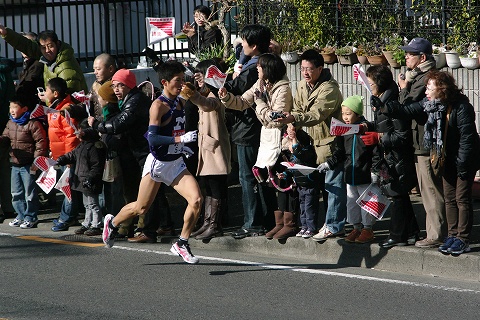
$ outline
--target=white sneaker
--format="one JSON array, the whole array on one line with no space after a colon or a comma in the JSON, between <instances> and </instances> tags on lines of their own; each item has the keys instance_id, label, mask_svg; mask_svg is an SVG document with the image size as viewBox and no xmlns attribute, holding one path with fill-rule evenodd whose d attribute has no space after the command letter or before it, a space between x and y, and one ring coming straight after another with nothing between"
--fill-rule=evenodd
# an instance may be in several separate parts
<instances>
[{"instance_id":1,"label":"white sneaker","mask_svg":"<svg viewBox=\"0 0 480 320\"><path fill-rule=\"evenodd\" d=\"M20 228L25 229L33 228L37 225L38 221L39 220L33 221L27 221L25 220L20 226Z\"/></svg>"},{"instance_id":2,"label":"white sneaker","mask_svg":"<svg viewBox=\"0 0 480 320\"><path fill-rule=\"evenodd\" d=\"M313 240L318 241L322 241L327 239L328 238L344 235L345 234L345 230L343 230L337 233L333 233L328 229L326 225L324 225L317 234L312 237Z\"/></svg>"},{"instance_id":3,"label":"white sneaker","mask_svg":"<svg viewBox=\"0 0 480 320\"><path fill-rule=\"evenodd\" d=\"M102 235L102 239L105 244L107 248L109 248L113 247L117 230L113 229L109 227L110 221L115 217L111 214L107 214L104 219L104 227Z\"/></svg>"},{"instance_id":4,"label":"white sneaker","mask_svg":"<svg viewBox=\"0 0 480 320\"><path fill-rule=\"evenodd\" d=\"M9 226L14 227L18 227L22 225L23 221L16 218L13 221L9 222Z\"/></svg>"},{"instance_id":5,"label":"white sneaker","mask_svg":"<svg viewBox=\"0 0 480 320\"><path fill-rule=\"evenodd\" d=\"M175 242L172 246L170 250L172 253L177 254L182 257L185 262L191 264L195 264L199 262L199 259L192 254L190 248L188 244L185 244L181 246L178 245L178 242Z\"/></svg>"}]
</instances>

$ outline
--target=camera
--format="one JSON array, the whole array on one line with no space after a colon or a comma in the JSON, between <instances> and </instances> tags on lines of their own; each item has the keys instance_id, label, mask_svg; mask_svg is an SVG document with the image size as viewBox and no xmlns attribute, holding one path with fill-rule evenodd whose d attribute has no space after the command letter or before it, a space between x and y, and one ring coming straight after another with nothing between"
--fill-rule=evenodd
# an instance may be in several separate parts
<instances>
[{"instance_id":1,"label":"camera","mask_svg":"<svg viewBox=\"0 0 480 320\"><path fill-rule=\"evenodd\" d=\"M270 116L272 120L278 119L280 118L284 118L287 116L281 112L272 111Z\"/></svg>"}]
</instances>

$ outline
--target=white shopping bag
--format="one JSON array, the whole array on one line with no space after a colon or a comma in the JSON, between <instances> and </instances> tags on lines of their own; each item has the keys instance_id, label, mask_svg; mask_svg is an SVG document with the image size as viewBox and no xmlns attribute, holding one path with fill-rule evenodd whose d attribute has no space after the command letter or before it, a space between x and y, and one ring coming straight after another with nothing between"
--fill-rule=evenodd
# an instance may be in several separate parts
<instances>
[{"instance_id":1,"label":"white shopping bag","mask_svg":"<svg viewBox=\"0 0 480 320\"><path fill-rule=\"evenodd\" d=\"M55 186L55 189L60 190L66 197L69 202L71 202L71 191L69 183L70 175L70 169L71 168L67 167L60 178Z\"/></svg>"},{"instance_id":2,"label":"white shopping bag","mask_svg":"<svg viewBox=\"0 0 480 320\"><path fill-rule=\"evenodd\" d=\"M43 191L47 194L52 190L55 184L56 180L56 170L52 167L54 166L50 166L47 170L43 170L42 172L36 181L36 182Z\"/></svg>"},{"instance_id":3,"label":"white shopping bag","mask_svg":"<svg viewBox=\"0 0 480 320\"><path fill-rule=\"evenodd\" d=\"M355 202L364 210L368 212L380 221L382 219L389 206L391 202L387 197L382 194L380 187L376 184L372 183L360 196Z\"/></svg>"}]
</instances>

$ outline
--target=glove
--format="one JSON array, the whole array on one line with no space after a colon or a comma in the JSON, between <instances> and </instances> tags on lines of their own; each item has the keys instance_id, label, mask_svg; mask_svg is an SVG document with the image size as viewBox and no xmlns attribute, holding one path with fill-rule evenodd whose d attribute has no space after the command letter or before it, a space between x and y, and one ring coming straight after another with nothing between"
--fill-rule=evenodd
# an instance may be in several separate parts
<instances>
[{"instance_id":1,"label":"glove","mask_svg":"<svg viewBox=\"0 0 480 320\"><path fill-rule=\"evenodd\" d=\"M366 146L378 145L380 139L379 137L379 134L376 132L365 132L365 134L360 136L360 137Z\"/></svg>"},{"instance_id":2,"label":"glove","mask_svg":"<svg viewBox=\"0 0 480 320\"><path fill-rule=\"evenodd\" d=\"M198 134L198 130L194 130L196 131L190 131L181 136L180 137L180 141L183 143L188 143L197 141Z\"/></svg>"},{"instance_id":3,"label":"glove","mask_svg":"<svg viewBox=\"0 0 480 320\"><path fill-rule=\"evenodd\" d=\"M382 102L380 98L377 97L372 95L370 101L371 106L374 112L380 112L380 110L384 107L384 103Z\"/></svg>"},{"instance_id":4,"label":"glove","mask_svg":"<svg viewBox=\"0 0 480 320\"><path fill-rule=\"evenodd\" d=\"M327 171L331 170L331 169L328 163L326 162L322 163L317 167L317 170L321 173L325 173Z\"/></svg>"},{"instance_id":5,"label":"glove","mask_svg":"<svg viewBox=\"0 0 480 320\"><path fill-rule=\"evenodd\" d=\"M372 173L371 176L371 182L375 184L379 185L380 179L381 178L377 175Z\"/></svg>"},{"instance_id":6,"label":"glove","mask_svg":"<svg viewBox=\"0 0 480 320\"><path fill-rule=\"evenodd\" d=\"M187 82L182 89L181 93L182 97L183 97L187 100L188 100L196 93L196 89L194 85L190 83Z\"/></svg>"},{"instance_id":7,"label":"glove","mask_svg":"<svg viewBox=\"0 0 480 320\"><path fill-rule=\"evenodd\" d=\"M191 157L194 153L192 149L186 146L184 146L183 145L182 152L186 157L187 158Z\"/></svg>"}]
</instances>

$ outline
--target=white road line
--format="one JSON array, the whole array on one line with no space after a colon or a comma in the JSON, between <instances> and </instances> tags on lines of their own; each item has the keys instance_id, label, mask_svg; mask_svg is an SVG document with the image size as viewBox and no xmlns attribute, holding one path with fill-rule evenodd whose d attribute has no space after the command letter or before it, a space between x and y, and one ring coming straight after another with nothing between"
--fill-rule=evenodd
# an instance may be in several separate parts
<instances>
[{"instance_id":1,"label":"white road line","mask_svg":"<svg viewBox=\"0 0 480 320\"><path fill-rule=\"evenodd\" d=\"M281 270L287 270L297 272L316 274L339 277L348 278L386 283L409 286L455 292L480 294L480 291L471 289L467 289L455 287L451 287L415 282L382 278L367 276L336 272L313 269L302 268L280 265L240 260L203 256L197 256L201 260L224 262L255 266L263 268ZM162 255L174 255L170 252L158 251L154 250L133 248L130 247L114 246L113 249L151 253Z\"/></svg>"}]
</instances>

